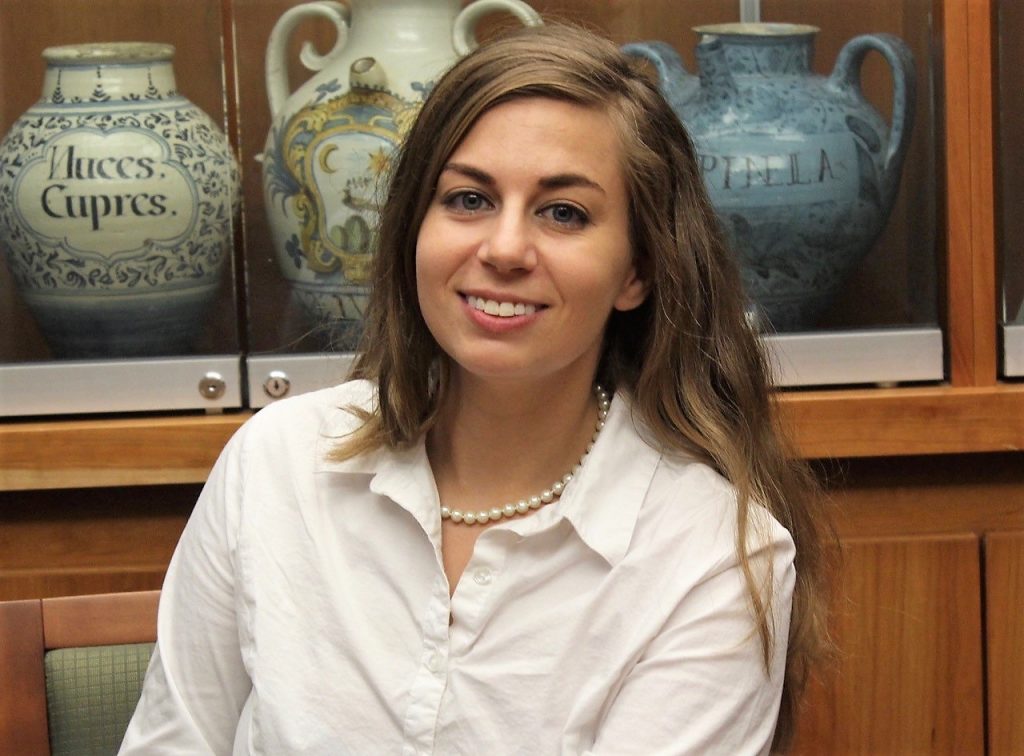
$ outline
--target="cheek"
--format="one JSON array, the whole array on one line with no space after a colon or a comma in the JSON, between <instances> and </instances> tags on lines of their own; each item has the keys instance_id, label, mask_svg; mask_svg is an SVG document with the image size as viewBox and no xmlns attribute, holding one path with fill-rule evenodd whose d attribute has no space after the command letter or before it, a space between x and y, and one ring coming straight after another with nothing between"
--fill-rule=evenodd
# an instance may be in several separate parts
<instances>
[{"instance_id":1,"label":"cheek","mask_svg":"<svg viewBox=\"0 0 1024 756\"><path fill-rule=\"evenodd\" d=\"M432 279L429 255L420 253L422 248L418 245L415 261L416 287L417 296L421 310L425 313L430 310L430 300L429 293L432 287Z\"/></svg>"},{"instance_id":2,"label":"cheek","mask_svg":"<svg viewBox=\"0 0 1024 756\"><path fill-rule=\"evenodd\" d=\"M434 240L434 236L431 232L431 225L426 218L417 237L415 260L415 271L418 291L422 292L424 286L432 277L432 272L437 264L437 250Z\"/></svg>"},{"instance_id":3,"label":"cheek","mask_svg":"<svg viewBox=\"0 0 1024 756\"><path fill-rule=\"evenodd\" d=\"M428 323L432 323L445 295L445 287L452 274L450 257L446 255L443 245L439 245L437 236L430 233L430 229L425 224L418 236L415 260L416 290L419 306L422 314Z\"/></svg>"}]
</instances>

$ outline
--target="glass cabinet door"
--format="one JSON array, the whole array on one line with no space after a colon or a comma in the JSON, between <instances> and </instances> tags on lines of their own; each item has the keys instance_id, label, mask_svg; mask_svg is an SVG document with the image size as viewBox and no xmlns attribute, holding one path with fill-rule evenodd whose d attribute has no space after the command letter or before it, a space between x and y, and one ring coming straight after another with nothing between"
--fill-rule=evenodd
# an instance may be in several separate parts
<instances>
[{"instance_id":1,"label":"glass cabinet door","mask_svg":"<svg viewBox=\"0 0 1024 756\"><path fill-rule=\"evenodd\" d=\"M775 356L777 384L782 386L839 385L939 381L944 377L938 274L944 255L944 238L937 210L941 146L936 139L937 97L942 88L934 55L935 5L931 0L857 4L844 0L748 0L744 2L625 2L598 6L584 2L536 2L538 8L598 26L621 44L651 39L667 43L681 57L683 72L675 72L675 108L694 136L709 192L740 259L754 316ZM698 82L692 75L715 63L714 41L718 39L737 97L724 113L714 114L707 102L720 95L724 85ZM841 111L838 117L821 116L828 109Z\"/></svg>"},{"instance_id":2,"label":"glass cabinet door","mask_svg":"<svg viewBox=\"0 0 1024 756\"><path fill-rule=\"evenodd\" d=\"M358 338L377 207L391 152L438 72L451 63L453 27L483 39L505 24L521 24L521 8L466 21L472 3L455 0L311 4L287 0L0 0L0 126L14 147L0 152L0 319L0 411L6 415L253 406L344 379ZM944 257L943 147L938 137L941 32L934 0L859 3L853 14L849 0L532 0L531 6L546 18L582 22L627 48L672 95L674 106L695 139L706 183L745 272L752 317L775 355L780 387L941 381L944 377L940 275ZM137 56L119 60L124 77L108 80L110 66L66 53L44 63L44 48L125 40L174 45L175 91L227 132L238 158L240 214L209 196L200 209L170 202L172 184L224 197L213 145L175 142L184 115L157 116L163 74ZM751 96L729 124L716 123L697 75L711 54L721 54L735 84ZM225 252L213 277L210 246L186 237L194 228L223 232ZM1006 307L1020 309L1021 295L1007 256ZM202 296L182 294L187 276L203 278ZM193 297L188 316L157 302ZM118 231L120 246L101 247L96 240L107 228ZM149 309L136 307L141 284L153 280ZM18 126L40 105L49 108L29 130ZM808 130L808 112L840 114ZM71 114L88 105L95 111L85 123L72 122ZM141 133L154 118L165 131ZM141 187L147 178L167 184Z\"/></svg>"},{"instance_id":3,"label":"glass cabinet door","mask_svg":"<svg viewBox=\"0 0 1024 756\"><path fill-rule=\"evenodd\" d=\"M0 132L7 134L0 148L0 247L0 416L176 409L218 409L242 406L234 231L239 200L237 164L225 133L227 123L222 11L220 0L0 0Z\"/></svg>"},{"instance_id":4,"label":"glass cabinet door","mask_svg":"<svg viewBox=\"0 0 1024 756\"><path fill-rule=\"evenodd\" d=\"M856 56L863 55L865 35L870 35L869 51L859 66L859 83L864 95L888 129L887 146L878 145L871 129L858 129L862 113L849 112L846 119L854 135L861 174L859 189L861 199L882 208L882 224L878 231L868 231L851 257L835 291L816 316L805 321L797 333L780 333L775 339L782 355L782 372L796 384L820 382L828 384L924 382L941 380L945 377L939 275L945 260L943 173L944 145L938 140L942 89L938 15L939 3L928 0L902 0L898 2L851 3L846 0L761 0L761 18L769 22L796 21L820 28L815 41L815 71L835 82L838 74L857 69ZM892 151L901 120L905 128L902 167L898 171L875 159L875 180L865 176L864 150ZM911 54L914 95L902 99L893 43ZM825 244L841 257L842 235L849 229L840 225Z\"/></svg>"},{"instance_id":5,"label":"glass cabinet door","mask_svg":"<svg viewBox=\"0 0 1024 756\"><path fill-rule=\"evenodd\" d=\"M336 43L346 44L336 28L342 17L337 13L304 13L309 4L286 0L234 0L232 7L239 117L238 131L243 178L247 332L248 353L246 359L250 406L258 407L278 398L340 382L346 376L357 337L355 322L359 304L345 298L337 261L329 251L305 251L318 229L319 207L342 207L340 192L318 194L319 204L309 204L295 174L303 170L291 152L274 148L285 141L286 122L285 101L317 72L301 64L302 50L308 43L313 54L329 54ZM342 85L328 82L308 97L310 111L331 101ZM273 120L268 88L268 66L274 69L279 92L273 111L279 116ZM267 59L276 27L277 63ZM364 248L369 242L368 234L357 243ZM307 128L298 138L310 135Z\"/></svg>"},{"instance_id":6,"label":"glass cabinet door","mask_svg":"<svg viewBox=\"0 0 1024 756\"><path fill-rule=\"evenodd\" d=\"M1003 349L1002 374L1007 377L1024 377L1024 241L1024 214L1020 211L1024 202L1024 176L1021 171L1024 160L1024 147L1018 135L1024 115L1024 77L1021 73L1019 62L1024 54L1024 7L1019 3L1003 0L998 5L998 67L997 71L998 93L998 143L996 159L999 203L997 208L1000 258L1002 277L1001 319L1003 335Z\"/></svg>"},{"instance_id":7,"label":"glass cabinet door","mask_svg":"<svg viewBox=\"0 0 1024 756\"><path fill-rule=\"evenodd\" d=\"M657 77L659 69L672 71L676 110L694 135L710 191L746 270L752 315L774 351L781 386L839 385L941 381L944 375L938 275L945 241L938 212L942 146L935 136L940 67L934 59L936 27L932 0L861 4L856 14L847 0L629 0L598 4L583 0L531 0L530 5L546 18L580 22L627 46ZM360 308L358 297L349 296L336 273L353 255L372 246L372 222L362 226L344 206L373 201L377 169L385 173L386 157L363 132L366 169L361 177L329 177L331 159L323 146L349 128L346 110L361 82L342 49L336 64L316 59L339 42L334 19L299 15L300 3L287 0L234 0L241 148L244 176L250 399L257 405L278 394L338 380L344 373L357 330L336 323ZM742 111L747 133L715 123L706 112L699 79L698 43L721 37L740 86L763 94L764 112ZM401 26L401 19L387 19L355 0L340 41L379 64L391 83L405 75L388 33ZM797 124L809 120L805 112L772 113L782 86L796 86L795 101L808 112L859 101L818 133L800 133ZM396 112L421 94L425 81L394 86ZM475 28L480 38L517 19L501 13ZM410 61L429 45L415 29L407 35ZM419 15L420 24L443 36L452 24ZM455 15L464 2L435 2L430 13ZM762 69L756 77L743 65L748 52ZM763 27L719 26L762 21ZM334 211L338 222L323 221Z\"/></svg>"}]
</instances>

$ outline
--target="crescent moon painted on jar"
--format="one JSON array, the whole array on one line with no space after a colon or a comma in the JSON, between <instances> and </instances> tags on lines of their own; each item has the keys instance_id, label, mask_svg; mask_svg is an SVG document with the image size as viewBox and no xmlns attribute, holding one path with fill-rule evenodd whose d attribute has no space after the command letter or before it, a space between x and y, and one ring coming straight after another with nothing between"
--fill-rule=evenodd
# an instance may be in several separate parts
<instances>
[{"instance_id":1,"label":"crescent moon painted on jar","mask_svg":"<svg viewBox=\"0 0 1024 756\"><path fill-rule=\"evenodd\" d=\"M328 144L320 151L319 158L319 164L321 169L328 174L336 172L334 168L333 170L328 164L328 159L333 152L338 149L338 145L334 144Z\"/></svg>"}]
</instances>

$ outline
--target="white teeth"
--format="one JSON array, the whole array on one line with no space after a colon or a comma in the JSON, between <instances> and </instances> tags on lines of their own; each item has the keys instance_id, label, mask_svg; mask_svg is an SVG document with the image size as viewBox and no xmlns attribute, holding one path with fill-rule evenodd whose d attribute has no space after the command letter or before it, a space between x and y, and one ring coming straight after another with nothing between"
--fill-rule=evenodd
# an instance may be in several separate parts
<instances>
[{"instance_id":1,"label":"white teeth","mask_svg":"<svg viewBox=\"0 0 1024 756\"><path fill-rule=\"evenodd\" d=\"M501 317L509 317L533 314L537 309L535 305L529 304L509 302L499 302L495 300L487 300L480 297L468 296L467 300L472 307L477 310L482 311L490 315Z\"/></svg>"}]
</instances>

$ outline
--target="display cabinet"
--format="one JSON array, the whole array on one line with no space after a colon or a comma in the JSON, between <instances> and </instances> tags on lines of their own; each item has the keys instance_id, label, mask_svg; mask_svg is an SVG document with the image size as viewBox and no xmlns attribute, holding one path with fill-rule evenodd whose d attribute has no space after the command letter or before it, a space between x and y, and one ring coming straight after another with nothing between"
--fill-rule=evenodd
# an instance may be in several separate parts
<instances>
[{"instance_id":1,"label":"display cabinet","mask_svg":"<svg viewBox=\"0 0 1024 756\"><path fill-rule=\"evenodd\" d=\"M745 20L816 24L814 72L827 76L850 38L879 31L902 38L916 59L915 120L892 209L883 229L826 308L801 330L764 334L775 356L782 408L806 456L860 456L1005 450L1024 446L1020 417L1024 387L1012 381L1013 326L996 315L1015 306L1017 259L1008 245L996 264L996 115L1011 112L1011 98L997 111L992 65L997 53L993 31L996 5L962 0L910 0L861 4L858 14L843 13L845 0L797 0L588 3L571 0L536 0L534 7L550 17L583 21L624 44L653 39L670 42L689 71L696 71L694 25ZM241 165L241 209L233 273L222 277L222 290L189 354L146 360L55 360L18 293L7 265L0 267L0 299L5 326L0 337L0 380L7 421L1 424L0 483L7 488L39 486L40 475L65 485L164 480L171 469L180 480L200 480L219 447L212 443L201 465L159 454L156 467L111 459L102 446L104 438L161 438L172 449L196 433L220 440L252 410L279 396L334 382L345 374L351 356L333 345L329 333L304 317L282 273L269 226L263 160L272 121L267 97L265 55L274 24L299 3L289 0L199 0L171 5L158 0L70 3L41 25L36 2L3 0L2 126L6 127L39 96L43 67L38 53L46 46L71 40L154 39L178 45L176 65L182 91L227 129ZM304 19L292 32L284 55L292 88L311 74L299 61L304 41L325 52L336 42L331 24ZM883 56L870 52L859 69L862 90L884 119L892 119L895 79ZM100 420L74 419L69 413L117 413L137 409L216 409L243 408L220 417L160 413ZM40 439L52 441L58 432L74 452L58 462L38 453ZM210 359L230 387L217 400L206 378ZM1005 171L998 174L1004 205L1012 202L1014 185ZM164 395L164 404L143 406L138 393ZM166 384L177 382L188 399L176 404ZM1003 212L1003 239L1010 238L1014 212ZM79 391L91 397L86 406L65 403ZM1005 137L999 148L1010 154L1014 140ZM508 18L483 23L481 35ZM63 415L53 421L25 416Z\"/></svg>"},{"instance_id":2,"label":"display cabinet","mask_svg":"<svg viewBox=\"0 0 1024 756\"><path fill-rule=\"evenodd\" d=\"M9 134L0 152L0 225L4 248L0 283L0 417L240 408L242 397L234 222L238 202L233 151L225 136L231 121L225 88L225 11L218 0L59 3L4 0L0 6L0 131ZM152 45L149 51L86 45L121 42L151 42L172 44L178 52ZM44 62L43 51L62 46Z\"/></svg>"},{"instance_id":3,"label":"display cabinet","mask_svg":"<svg viewBox=\"0 0 1024 756\"><path fill-rule=\"evenodd\" d=\"M942 182L936 180L942 164L937 114L942 101L940 56L932 42L934 8L929 0L905 0L835 24L837 2L702 0L600 4L562 0L540 0L532 5L546 17L584 22L623 44L652 40L673 44L690 75L698 73L693 51L698 39L693 26L752 20L814 24L822 29L814 38L813 74L829 76L845 44L858 34L889 33L904 39L917 64L906 103L894 97L893 74L881 56L869 56L858 73L867 100L890 122L897 104L909 131L885 222L877 239L864 239L861 258L817 311L776 334L768 322L765 335L774 356L779 386L865 385L942 382L945 376L944 343L939 314L942 308L939 271L945 254L945 237L937 220L943 200ZM347 365L343 340L299 304L304 294L285 281L305 264L287 250L298 247L298 235L285 241L271 220L280 220L281 210L267 204L287 202L288 193L275 178L276 162L268 160L268 132L280 126L268 103L266 56L275 25L297 2L237 0L234 6L239 113L239 147L244 170L245 226L249 344L249 398L254 408L280 392L280 378L294 379L295 389L337 379ZM300 63L302 42L328 52L337 36L330 20L313 18L295 23L284 58L288 65L287 91L292 91L313 74ZM828 170L855 172L855 157L837 154ZM788 242L761 238L761 253L776 255ZM515 19L499 14L480 25L480 35ZM795 275L806 290L814 271ZM353 37L361 33L359 18L352 23ZM339 72L342 88L347 84L348 70ZM680 114L685 120L690 108L681 106ZM798 199L793 207L798 215L803 210Z\"/></svg>"}]
</instances>

